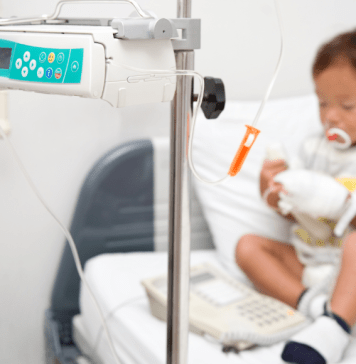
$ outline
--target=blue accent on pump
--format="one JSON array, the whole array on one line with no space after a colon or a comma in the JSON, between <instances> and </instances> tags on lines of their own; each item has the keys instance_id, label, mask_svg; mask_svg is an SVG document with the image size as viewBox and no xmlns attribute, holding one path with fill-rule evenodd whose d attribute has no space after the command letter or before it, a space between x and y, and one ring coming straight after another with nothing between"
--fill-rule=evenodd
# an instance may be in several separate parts
<instances>
[{"instance_id":1,"label":"blue accent on pump","mask_svg":"<svg viewBox=\"0 0 356 364\"><path fill-rule=\"evenodd\" d=\"M52 68L48 68L46 71L46 77L49 79L51 79L53 74L53 69Z\"/></svg>"}]
</instances>

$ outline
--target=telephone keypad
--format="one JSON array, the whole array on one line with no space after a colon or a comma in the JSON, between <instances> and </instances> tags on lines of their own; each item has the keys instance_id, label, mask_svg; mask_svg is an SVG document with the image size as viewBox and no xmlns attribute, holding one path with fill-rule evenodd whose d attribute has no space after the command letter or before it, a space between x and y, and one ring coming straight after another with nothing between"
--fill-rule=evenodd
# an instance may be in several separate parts
<instances>
[{"instance_id":1,"label":"telephone keypad","mask_svg":"<svg viewBox=\"0 0 356 364\"><path fill-rule=\"evenodd\" d=\"M217 278L213 279L206 278L197 283L192 285L195 294L197 294L210 303L215 306L222 307L236 303L235 309L237 309L240 316L262 328L284 322L294 316L294 311L288 306L280 302L264 297L264 299L256 299L255 295L250 295L248 291L237 284L231 283L230 281Z\"/></svg>"},{"instance_id":2,"label":"telephone keypad","mask_svg":"<svg viewBox=\"0 0 356 364\"><path fill-rule=\"evenodd\" d=\"M282 303L266 298L260 300L253 296L251 298L249 293L238 285L233 284L226 280L220 279L208 279L198 284L194 284L193 287L194 292L213 305L219 307L236 304L235 308L239 311L238 314L245 319L261 328L268 327L272 325L277 325L282 322L286 322L287 318L292 318L293 314L290 308Z\"/></svg>"},{"instance_id":3,"label":"telephone keypad","mask_svg":"<svg viewBox=\"0 0 356 364\"><path fill-rule=\"evenodd\" d=\"M236 305L236 309L238 310L238 314L243 317L248 313L248 320L256 323L259 327L262 327L275 324L275 323L287 320L289 317L293 317L294 313L290 308L282 303L269 300L258 301L254 300L253 301L247 300L240 304ZM285 311L285 314L280 313Z\"/></svg>"}]
</instances>

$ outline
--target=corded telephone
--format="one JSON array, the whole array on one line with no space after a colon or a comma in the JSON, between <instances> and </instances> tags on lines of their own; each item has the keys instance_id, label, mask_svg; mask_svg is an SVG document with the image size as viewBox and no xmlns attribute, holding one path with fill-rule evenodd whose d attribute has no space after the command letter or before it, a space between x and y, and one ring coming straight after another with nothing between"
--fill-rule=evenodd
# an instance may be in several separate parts
<instances>
[{"instance_id":1,"label":"corded telephone","mask_svg":"<svg viewBox=\"0 0 356 364\"><path fill-rule=\"evenodd\" d=\"M189 318L191 331L204 336L211 336L223 345L233 346L239 350L245 349L255 345L269 345L287 339L296 332L306 326L309 322L307 318L291 307L277 300L259 293L219 270L210 264L206 263L191 268L190 289L190 309ZM142 281L149 299L150 307L152 314L162 320L166 320L167 294L167 276L163 275Z\"/></svg>"}]
</instances>

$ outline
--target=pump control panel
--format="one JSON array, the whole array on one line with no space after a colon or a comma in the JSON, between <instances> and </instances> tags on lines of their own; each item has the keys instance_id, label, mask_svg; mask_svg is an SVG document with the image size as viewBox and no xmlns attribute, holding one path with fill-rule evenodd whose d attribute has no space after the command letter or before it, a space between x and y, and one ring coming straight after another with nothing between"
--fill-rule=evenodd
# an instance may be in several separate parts
<instances>
[{"instance_id":1,"label":"pump control panel","mask_svg":"<svg viewBox=\"0 0 356 364\"><path fill-rule=\"evenodd\" d=\"M57 94L95 98L101 98L105 83L105 72L106 62L104 45L94 42L93 37L87 34L61 34L49 32L39 32L38 27L34 27L32 32L27 29L21 32L19 27L5 27L0 27L0 89L13 89L52 94Z\"/></svg>"},{"instance_id":2,"label":"pump control panel","mask_svg":"<svg viewBox=\"0 0 356 364\"><path fill-rule=\"evenodd\" d=\"M74 49L50 48L36 47L28 45L0 39L0 76L8 78L13 80L35 82L48 83L64 83L79 84L81 81L83 65L84 48L78 48Z\"/></svg>"}]
</instances>

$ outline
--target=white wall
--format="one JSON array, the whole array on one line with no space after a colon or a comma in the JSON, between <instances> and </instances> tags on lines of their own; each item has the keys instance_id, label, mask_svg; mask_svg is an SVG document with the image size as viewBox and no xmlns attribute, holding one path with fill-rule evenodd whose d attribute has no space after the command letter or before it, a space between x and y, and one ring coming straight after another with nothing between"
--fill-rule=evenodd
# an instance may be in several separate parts
<instances>
[{"instance_id":1,"label":"white wall","mask_svg":"<svg viewBox=\"0 0 356 364\"><path fill-rule=\"evenodd\" d=\"M169 135L169 105L153 105L117 110L100 101L18 92L11 92L9 99L9 116L12 127L11 139L26 167L44 197L65 224L69 225L80 186L87 172L96 160L109 149L126 140L143 137ZM43 364L43 314L49 303L50 294L64 241L61 231L40 205L27 185L6 146L0 140L0 241L1 247L0 268L0 362L15 364ZM223 78L229 98L258 99L263 95L275 66L279 47L279 36L272 0L221 0L218 6L215 0L193 0L193 17L203 18L202 50L196 52L196 67L202 74ZM310 66L318 44L337 32L354 27L356 23L356 2L352 0L282 0L280 5L286 34L284 63L273 93L274 97L289 96L312 92ZM53 12L56 0L2 0L2 17L15 15L26 16ZM160 16L176 17L176 4L174 0L143 0L139 3L154 11Z\"/></svg>"}]
</instances>

